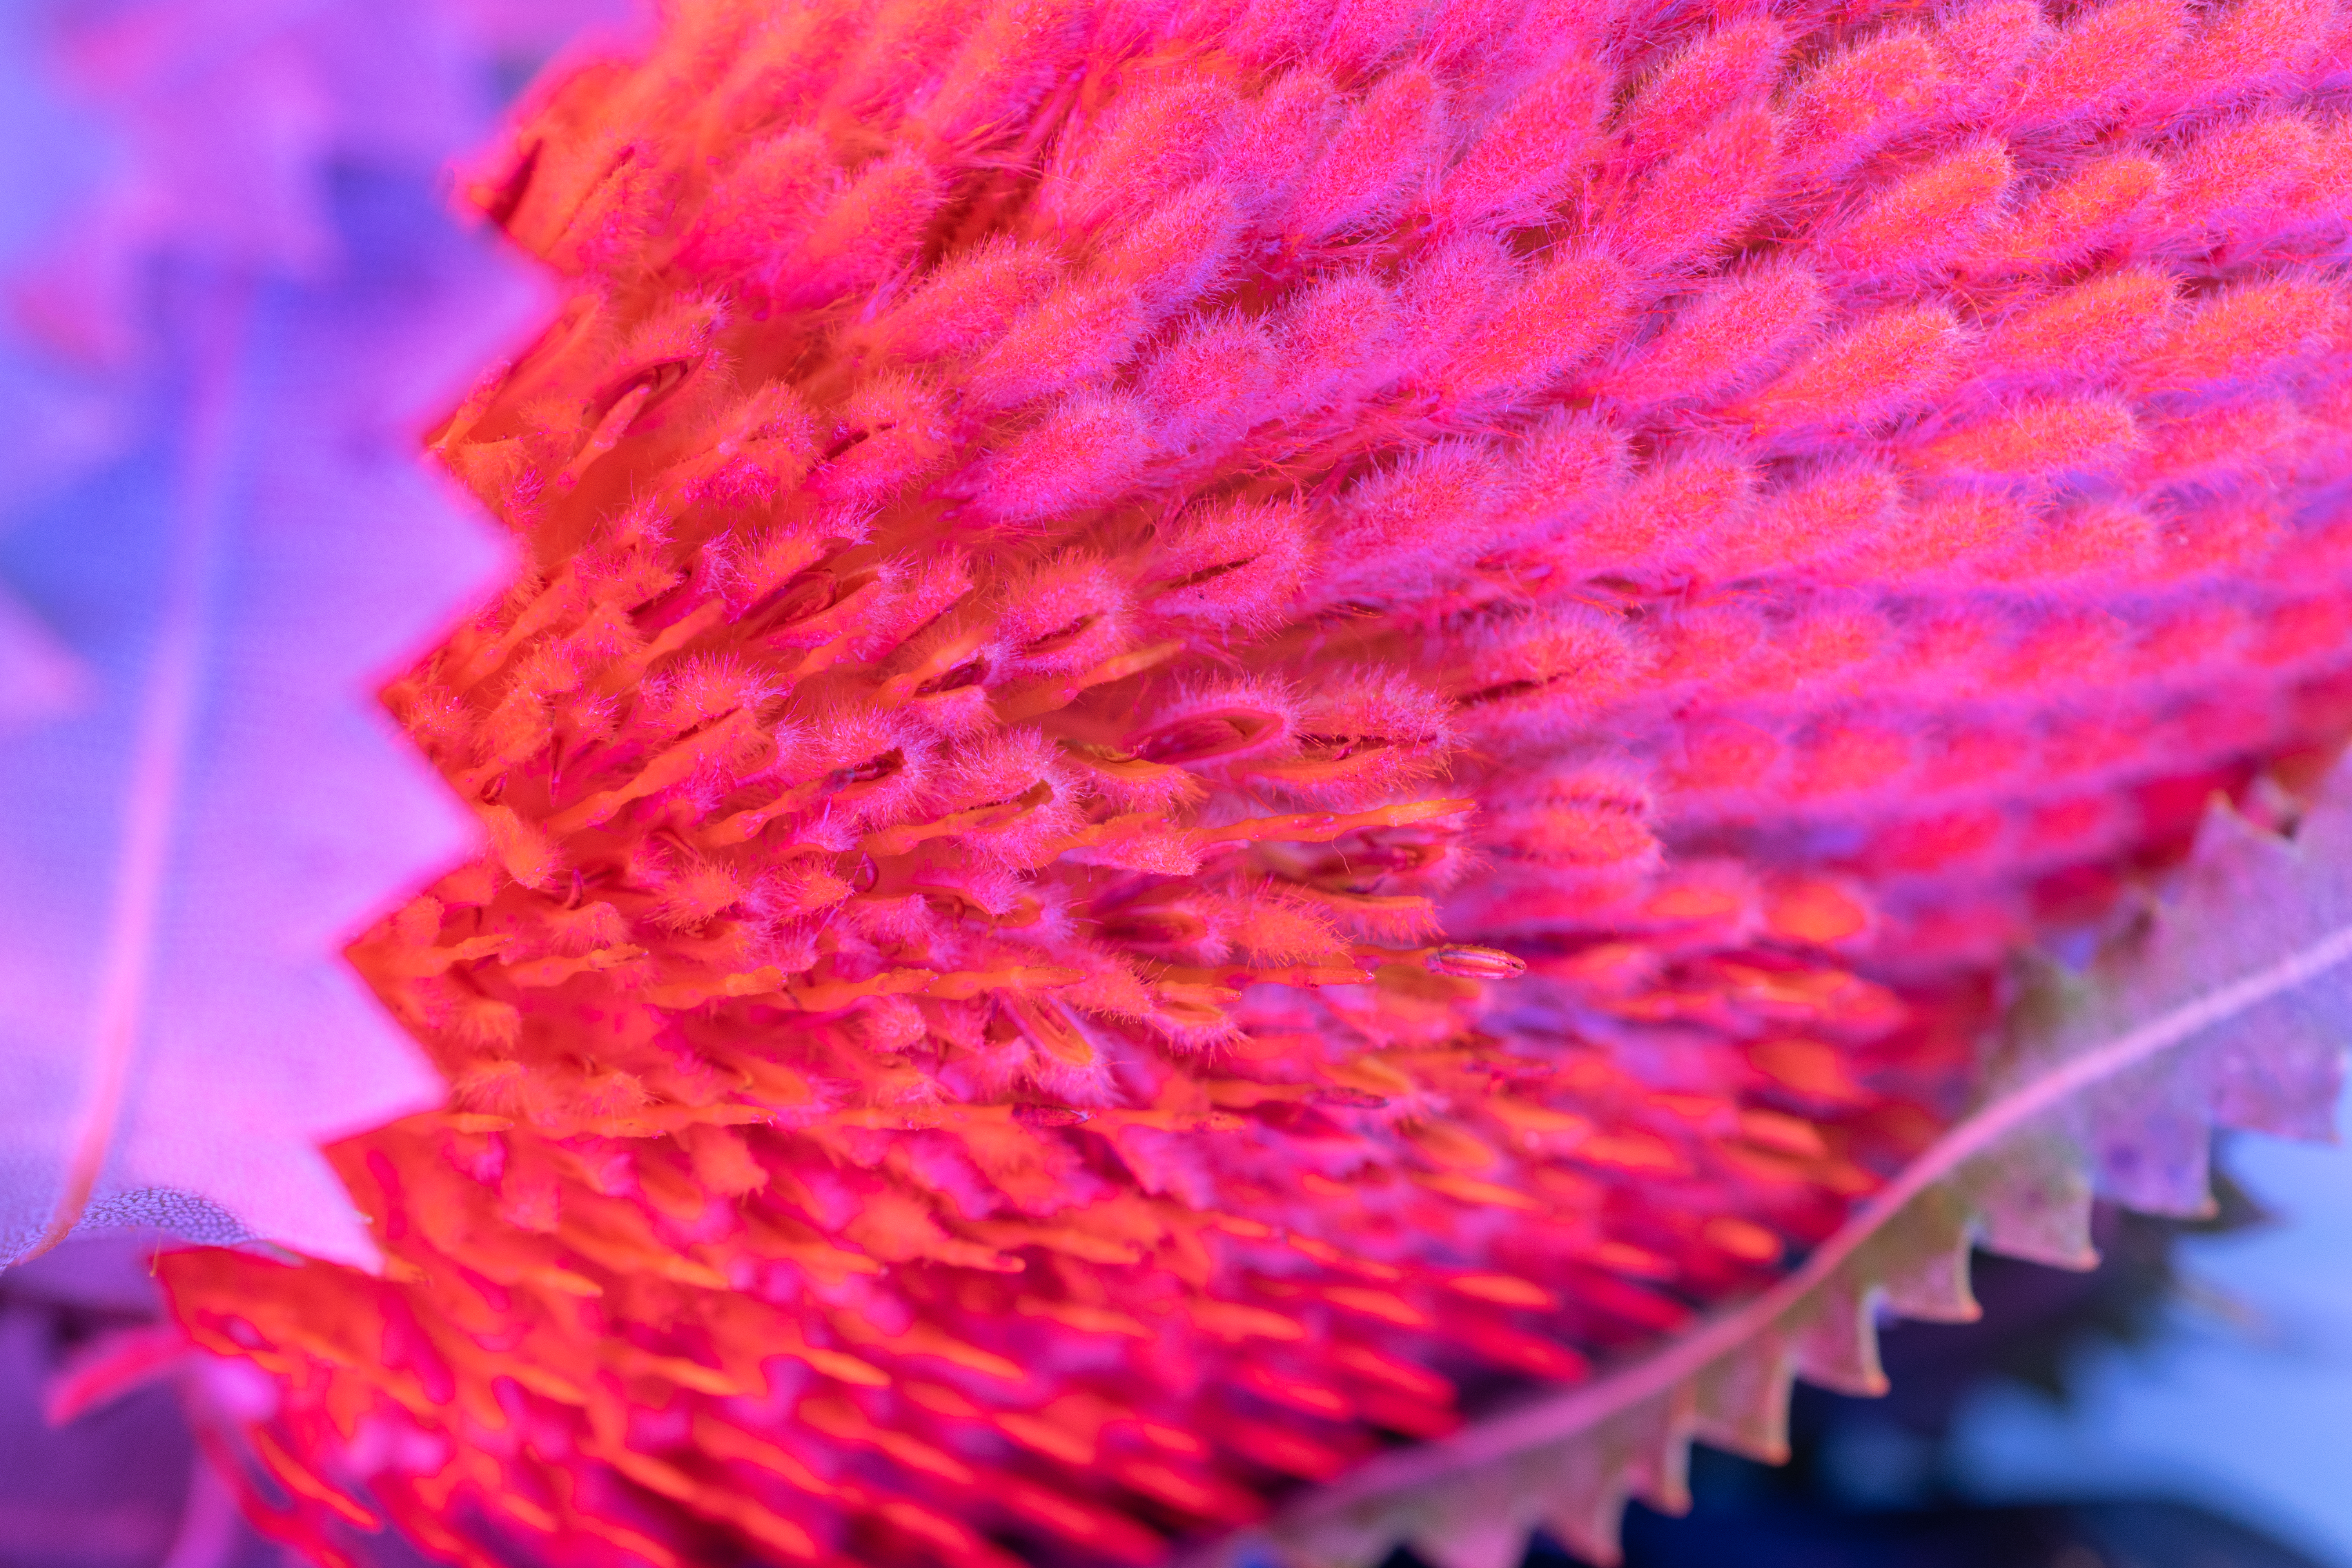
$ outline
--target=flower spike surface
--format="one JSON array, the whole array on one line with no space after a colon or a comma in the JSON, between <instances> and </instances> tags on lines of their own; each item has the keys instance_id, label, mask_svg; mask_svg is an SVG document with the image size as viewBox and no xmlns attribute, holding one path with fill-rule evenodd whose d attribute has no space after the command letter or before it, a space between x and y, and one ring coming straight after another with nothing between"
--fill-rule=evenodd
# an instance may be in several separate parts
<instances>
[{"instance_id":1,"label":"flower spike surface","mask_svg":"<svg viewBox=\"0 0 2352 1568\"><path fill-rule=\"evenodd\" d=\"M1279 1497L1671 1334L1817 1245L1957 1114L2011 946L2105 909L2139 871L2181 851L2207 802L2352 723L2352 327L2345 280L2352 31L2327 4L1654 5L1647 0L677 0L646 53L553 69L461 190L566 291L561 312L434 433L434 453L509 530L525 564L510 588L384 694L493 846L368 932L351 957L442 1069L450 1103L331 1151L391 1260L383 1274L211 1249L163 1260L173 1307L199 1344L272 1373L275 1404L241 1427L263 1517L326 1563L385 1520L451 1563L1142 1563L1262 1518Z\"/></svg>"}]
</instances>

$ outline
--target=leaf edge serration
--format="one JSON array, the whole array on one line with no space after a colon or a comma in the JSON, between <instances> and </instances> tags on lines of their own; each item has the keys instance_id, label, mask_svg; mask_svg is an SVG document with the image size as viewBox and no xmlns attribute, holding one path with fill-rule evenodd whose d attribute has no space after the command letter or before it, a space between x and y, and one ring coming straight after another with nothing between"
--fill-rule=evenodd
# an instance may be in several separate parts
<instances>
[{"instance_id":1,"label":"leaf edge serration","mask_svg":"<svg viewBox=\"0 0 2352 1568\"><path fill-rule=\"evenodd\" d=\"M1266 1522L1194 1554L1185 1568L1365 1568L1406 1544L1442 1568L1511 1568L1538 1528L1598 1568L1615 1568L1622 1507L1632 1498L1673 1514L1688 1509L1687 1451L1694 1439L1771 1464L1786 1460L1789 1401L1795 1377L1847 1394L1885 1392L1876 1342L1880 1316L1963 1322L1979 1315L1968 1281L1973 1249L2079 1270L2097 1265L2088 1221L2095 1195L2167 1214L2207 1212L2205 1142L2216 1128L2252 1130L2316 1142L2325 1134L2294 1111L2201 1080L2244 1064L2315 1068L2324 1084L2341 1079L2344 1033L2325 1026L2246 1037L2284 1005L2309 1011L2310 993L2352 963L2352 921L2338 923L2248 973L2217 978L2187 1000L2086 1044L2077 1037L2084 1016L2109 1023L2139 989L2178 989L2177 972L2137 984L2150 965L2177 958L2178 936L2220 920L2278 930L2296 910L2341 905L2352 885L2352 768L2336 769L2290 838L2262 829L2217 795L2176 893L2074 977L2039 953L2019 960L2020 999L1992 1055L2003 1064L2038 1063L2033 1071L1993 1089L1770 1289L1593 1382L1488 1417L1451 1436L1384 1457L1297 1500ZM2101 1170L2097 1151L2120 1143L2169 1164L2196 1196L2135 1201ZM2103 1094L2162 1065L2167 1082L2200 1090L2193 1126Z\"/></svg>"}]
</instances>

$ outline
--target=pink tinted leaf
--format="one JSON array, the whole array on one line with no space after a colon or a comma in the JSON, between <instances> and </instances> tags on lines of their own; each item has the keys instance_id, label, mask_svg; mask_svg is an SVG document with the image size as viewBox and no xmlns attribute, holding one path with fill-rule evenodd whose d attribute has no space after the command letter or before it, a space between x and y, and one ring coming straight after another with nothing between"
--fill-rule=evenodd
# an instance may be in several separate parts
<instances>
[{"instance_id":1,"label":"pink tinted leaf","mask_svg":"<svg viewBox=\"0 0 2352 1568\"><path fill-rule=\"evenodd\" d=\"M1343 77L1360 76L1402 51L1418 31L1426 5L1424 0L1339 0L1330 7L1329 20L1313 52L1320 62Z\"/></svg>"},{"instance_id":2,"label":"pink tinted leaf","mask_svg":"<svg viewBox=\"0 0 2352 1568\"><path fill-rule=\"evenodd\" d=\"M1083 44L1091 16L1086 0L995 0L964 43L940 87L919 117L926 130L940 142L967 154L1013 135L1034 106L1055 83Z\"/></svg>"},{"instance_id":3,"label":"pink tinted leaf","mask_svg":"<svg viewBox=\"0 0 2352 1568\"><path fill-rule=\"evenodd\" d=\"M338 242L370 264L328 269L302 285L231 268L175 297L167 335L149 344L187 392L161 401L119 387L146 416L129 461L103 484L56 498L17 523L7 567L14 586L91 674L88 701L0 742L0 854L9 891L0 907L0 1055L12 1092L0 1119L0 1258L79 1227L148 1224L211 1241L258 1237L364 1266L375 1252L317 1144L442 1100L440 1080L338 954L344 942L478 843L479 829L394 731L371 690L510 567L505 552L407 457L428 409L448 406L467 374L544 311L544 297L478 239L460 238L432 207L425 168L386 183L397 198L341 215Z\"/></svg>"},{"instance_id":4,"label":"pink tinted leaf","mask_svg":"<svg viewBox=\"0 0 2352 1568\"><path fill-rule=\"evenodd\" d=\"M827 139L814 130L802 127L753 145L717 181L679 254L685 265L752 276L772 262L793 257L840 180Z\"/></svg>"},{"instance_id":5,"label":"pink tinted leaf","mask_svg":"<svg viewBox=\"0 0 2352 1568\"><path fill-rule=\"evenodd\" d=\"M1178 520L1152 557L1146 605L1150 612L1231 634L1254 635L1278 626L1313 557L1307 518L1295 503L1228 501L1197 507Z\"/></svg>"},{"instance_id":6,"label":"pink tinted leaf","mask_svg":"<svg viewBox=\"0 0 2352 1568\"><path fill-rule=\"evenodd\" d=\"M1234 193L1236 203L1271 226L1278 220L1299 184L1315 163L1344 108L1337 87L1327 75L1312 70L1297 70L1278 77L1256 100L1236 114L1240 129L1228 140L1213 174Z\"/></svg>"},{"instance_id":7,"label":"pink tinted leaf","mask_svg":"<svg viewBox=\"0 0 2352 1568\"><path fill-rule=\"evenodd\" d=\"M1296 415L1311 412L1362 392L1381 377L1402 328L1399 305L1392 292L1368 273L1341 273L1299 292L1274 320L1277 369L1272 411Z\"/></svg>"},{"instance_id":8,"label":"pink tinted leaf","mask_svg":"<svg viewBox=\"0 0 2352 1568\"><path fill-rule=\"evenodd\" d=\"M1213 289L1228 270L1243 217L1231 191L1216 181L1202 180L1177 193L1142 216L1103 250L1097 261L1098 271L1131 290L1145 320L1155 323Z\"/></svg>"}]
</instances>

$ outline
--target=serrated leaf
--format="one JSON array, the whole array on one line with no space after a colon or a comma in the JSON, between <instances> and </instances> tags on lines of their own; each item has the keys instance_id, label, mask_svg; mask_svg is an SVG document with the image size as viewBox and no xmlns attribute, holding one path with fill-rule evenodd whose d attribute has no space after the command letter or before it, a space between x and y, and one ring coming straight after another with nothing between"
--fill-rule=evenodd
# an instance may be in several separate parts
<instances>
[{"instance_id":1,"label":"serrated leaf","mask_svg":"<svg viewBox=\"0 0 2352 1568\"><path fill-rule=\"evenodd\" d=\"M1438 1568L1516 1568L1524 1556L1528 1521L1517 1511L1525 1506L1528 1458L1545 1458L1538 1454L1506 1464L1435 1500L1437 1505L1409 1540L1417 1553Z\"/></svg>"},{"instance_id":2,"label":"serrated leaf","mask_svg":"<svg viewBox=\"0 0 2352 1568\"><path fill-rule=\"evenodd\" d=\"M1868 1268L1880 1285L1886 1306L1898 1316L1927 1321L1954 1323L1976 1321L1982 1314L1970 1288L1969 1262L1973 1244L1971 1217L1966 1205L1948 1185L1924 1192L1910 1207L1902 1225L1882 1231L1866 1252Z\"/></svg>"},{"instance_id":3,"label":"serrated leaf","mask_svg":"<svg viewBox=\"0 0 2352 1568\"><path fill-rule=\"evenodd\" d=\"M2058 1268L2088 1269L2099 1261L2090 1237L2091 1180L2080 1148L2061 1129L2035 1125L2009 1137L1995 1158L1978 1161L1961 1173L1955 1184L1975 1209L1979 1241L1991 1251Z\"/></svg>"},{"instance_id":4,"label":"serrated leaf","mask_svg":"<svg viewBox=\"0 0 2352 1568\"><path fill-rule=\"evenodd\" d=\"M1605 1440L1542 1449L1552 1460L1540 1520L1555 1538L1569 1550L1604 1568L1613 1568L1621 1556L1617 1542L1617 1524L1631 1489L1627 1458L1618 1446Z\"/></svg>"},{"instance_id":5,"label":"serrated leaf","mask_svg":"<svg viewBox=\"0 0 2352 1568\"><path fill-rule=\"evenodd\" d=\"M1862 1281L1842 1279L1817 1291L1794 1340L1795 1369L1806 1381L1846 1394L1869 1396L1885 1393L1888 1384L1880 1363L1872 1302L1876 1291Z\"/></svg>"},{"instance_id":6,"label":"serrated leaf","mask_svg":"<svg viewBox=\"0 0 2352 1568\"><path fill-rule=\"evenodd\" d=\"M2205 1061L2215 1119L2220 1124L2305 1142L2329 1142L2336 1141L2336 1109L2341 1088L2346 1024L2291 994L2248 1010L2239 1029L2206 1048Z\"/></svg>"},{"instance_id":7,"label":"serrated leaf","mask_svg":"<svg viewBox=\"0 0 2352 1568\"><path fill-rule=\"evenodd\" d=\"M1743 1355L1725 1358L1702 1370L1696 1382L1696 1415L1694 1436L1717 1447L1767 1463L1782 1463L1789 1458L1789 1402L1796 1367L1794 1354L1786 1347L1786 1336L1777 1329L1766 1328Z\"/></svg>"},{"instance_id":8,"label":"serrated leaf","mask_svg":"<svg viewBox=\"0 0 2352 1568\"><path fill-rule=\"evenodd\" d=\"M331 154L347 164L317 212L332 249L290 277L268 247L210 257L164 215L138 234L97 228L74 242L162 281L152 314L113 322L132 357L94 381L121 423L121 455L55 487L0 537L0 592L23 611L5 671L48 670L42 700L0 703L19 722L0 738L0 1265L76 1228L149 1224L203 1240L267 1237L321 1257L367 1262L373 1249L318 1143L442 1099L443 1084L339 956L356 930L473 845L478 830L373 701L373 688L507 569L507 553L412 455L423 417L460 390L454 380L538 316L541 290L480 238L462 236L436 212L423 170L397 178L367 160L382 149L324 133L317 145L291 146L304 188ZM258 57L234 52L158 97L136 80L102 80L143 152L204 133ZM37 348L0 342L13 382L37 379ZM269 68L328 68L296 53Z\"/></svg>"},{"instance_id":9,"label":"serrated leaf","mask_svg":"<svg viewBox=\"0 0 2352 1568\"><path fill-rule=\"evenodd\" d=\"M2326 1140L2352 1017L2352 771L2337 770L2289 839L2262 831L2217 800L2190 863L2137 927L2077 975L2030 960L2010 1030L1990 1053L1981 1102L1773 1289L1586 1386L1498 1415L1439 1442L1376 1461L1280 1514L1252 1537L1281 1558L1287 1542L1342 1512L1350 1521L1351 1563L1371 1563L1402 1539L1445 1556L1430 1521L1476 1520L1472 1563L1498 1558L1495 1522L1542 1519L1572 1552L1599 1565L1617 1561L1616 1523L1628 1494L1680 1501L1680 1447L1688 1433L1753 1456L1784 1458L1790 1371L1849 1393L1879 1391L1874 1302L1911 1317L1963 1321L1977 1315L1966 1278L1969 1245L2065 1268L2093 1266L2088 1218L2094 1194L2174 1215L2204 1212L2210 1130L2235 1126Z\"/></svg>"}]
</instances>

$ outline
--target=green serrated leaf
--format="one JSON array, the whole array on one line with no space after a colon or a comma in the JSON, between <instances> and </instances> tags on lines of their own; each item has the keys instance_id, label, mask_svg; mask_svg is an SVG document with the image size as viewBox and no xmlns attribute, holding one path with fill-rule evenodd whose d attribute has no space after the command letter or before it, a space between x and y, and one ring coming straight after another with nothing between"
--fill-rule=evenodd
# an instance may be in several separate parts
<instances>
[{"instance_id":1,"label":"green serrated leaf","mask_svg":"<svg viewBox=\"0 0 2352 1568\"><path fill-rule=\"evenodd\" d=\"M1816 1292L1801 1310L1794 1339L1797 1373L1808 1382L1844 1394L1873 1397L1886 1391L1887 1382L1879 1357L1873 1304L1880 1292L1869 1279L1849 1270Z\"/></svg>"},{"instance_id":2,"label":"green serrated leaf","mask_svg":"<svg viewBox=\"0 0 2352 1568\"><path fill-rule=\"evenodd\" d=\"M1797 1363L1781 1331L1767 1328L1740 1355L1727 1357L1702 1371L1696 1379L1696 1419L1694 1436L1715 1446L1766 1463L1784 1463L1789 1456L1789 1402Z\"/></svg>"},{"instance_id":3,"label":"green serrated leaf","mask_svg":"<svg viewBox=\"0 0 2352 1568\"><path fill-rule=\"evenodd\" d=\"M1982 1314L1970 1288L1969 1261L1973 1244L1973 1216L1966 1201L1948 1184L1930 1188L1912 1203L1902 1224L1884 1229L1859 1255L1881 1284L1886 1306L1900 1317L1936 1322L1975 1322Z\"/></svg>"}]
</instances>

